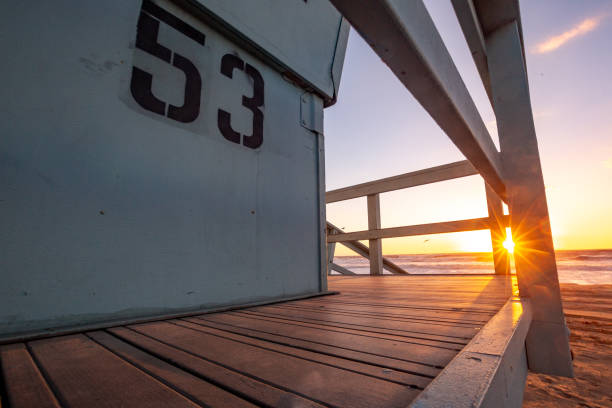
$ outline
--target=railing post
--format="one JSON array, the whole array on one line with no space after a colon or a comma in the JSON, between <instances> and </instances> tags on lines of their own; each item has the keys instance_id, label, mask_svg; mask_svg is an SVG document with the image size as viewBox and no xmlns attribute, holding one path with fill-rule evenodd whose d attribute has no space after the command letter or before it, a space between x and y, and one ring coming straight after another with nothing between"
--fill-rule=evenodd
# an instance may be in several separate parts
<instances>
[{"instance_id":1,"label":"railing post","mask_svg":"<svg viewBox=\"0 0 612 408\"><path fill-rule=\"evenodd\" d=\"M488 213L491 224L490 231L492 244L495 274L500 275L508 275L511 273L510 266L510 256L508 252L503 246L503 244L507 237L505 224L503 221L503 205L501 200L489 185L485 182L485 187Z\"/></svg>"},{"instance_id":2,"label":"railing post","mask_svg":"<svg viewBox=\"0 0 612 408\"><path fill-rule=\"evenodd\" d=\"M382 243L381 239L369 239L370 263L370 275L383 275ZM367 195L368 223L368 230L381 229L380 203L379 194Z\"/></svg>"},{"instance_id":3,"label":"railing post","mask_svg":"<svg viewBox=\"0 0 612 408\"><path fill-rule=\"evenodd\" d=\"M533 307L533 319L526 341L526 347L529 367L532 371L555 375L574 376L570 352L568 333L564 317L544 185L530 100L525 61L517 21L512 21L486 34L486 46L489 71L501 150L501 155L510 215L510 222L515 243L514 258L521 297L529 297Z\"/></svg>"}]
</instances>

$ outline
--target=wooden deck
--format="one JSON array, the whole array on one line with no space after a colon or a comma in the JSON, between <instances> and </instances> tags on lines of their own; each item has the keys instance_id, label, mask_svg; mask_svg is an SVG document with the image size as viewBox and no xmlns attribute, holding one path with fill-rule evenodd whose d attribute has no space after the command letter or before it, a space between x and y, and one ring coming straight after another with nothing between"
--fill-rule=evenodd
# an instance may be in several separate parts
<instances>
[{"instance_id":1,"label":"wooden deck","mask_svg":"<svg viewBox=\"0 0 612 408\"><path fill-rule=\"evenodd\" d=\"M296 407L330 406L361 407L406 407L439 373L501 307L510 295L511 284L506 276L431 276L329 277L329 288L342 294L267 305L234 311L118 327L1 346L0 353L3 378L2 394L4 407L7 399L10 407L110 407L267 406Z\"/></svg>"}]
</instances>

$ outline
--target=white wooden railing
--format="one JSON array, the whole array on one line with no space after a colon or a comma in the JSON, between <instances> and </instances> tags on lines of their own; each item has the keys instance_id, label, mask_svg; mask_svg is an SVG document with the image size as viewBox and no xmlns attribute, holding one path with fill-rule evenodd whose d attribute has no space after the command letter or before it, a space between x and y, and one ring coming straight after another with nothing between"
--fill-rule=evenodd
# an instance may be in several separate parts
<instances>
[{"instance_id":1,"label":"white wooden railing","mask_svg":"<svg viewBox=\"0 0 612 408\"><path fill-rule=\"evenodd\" d=\"M333 262L336 243L341 243L370 260L370 275L383 275L383 268L394 274L406 274L407 272L382 256L382 239L422 235L490 229L492 242L496 274L510 274L509 256L503 248L503 243L506 238L506 229L509 225L509 217L503 214L502 201L485 183L489 217L481 218L386 228L381 228L380 195L382 193L479 174L468 161L462 161L360 184L326 192L326 203L332 203L367 196L368 222L368 230L349 232L342 231L328 222L327 235L327 244L328 272L333 270L342 274L353 274L355 273ZM369 248L358 242L362 240L369 240Z\"/></svg>"},{"instance_id":2,"label":"white wooden railing","mask_svg":"<svg viewBox=\"0 0 612 408\"><path fill-rule=\"evenodd\" d=\"M529 297L533 307L533 319L525 345L530 369L537 372L569 376L573 375L568 338L560 292L552 237L529 92L519 4L517 0L451 0L452 5L495 113L500 144L498 151L437 29L422 0L330 0L419 102L462 153L486 183L489 220L471 220L387 229L380 228L379 194L401 180L408 185L417 175L404 175L329 192L328 202L350 196L368 196L368 230L347 234L328 234L328 243L370 239L371 273L381 274L383 263L379 240L385 237L467 230L488 226L494 235L501 234L507 222L501 211L501 200L508 202L510 225L515 243L515 265L521 297ZM496 261L496 272L508 273L504 265ZM425 177L431 170L422 170L420 177Z\"/></svg>"}]
</instances>

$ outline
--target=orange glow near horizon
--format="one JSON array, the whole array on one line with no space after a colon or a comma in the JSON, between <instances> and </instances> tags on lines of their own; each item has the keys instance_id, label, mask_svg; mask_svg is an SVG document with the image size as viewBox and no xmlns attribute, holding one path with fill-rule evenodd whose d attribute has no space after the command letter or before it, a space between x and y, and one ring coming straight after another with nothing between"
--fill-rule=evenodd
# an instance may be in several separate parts
<instances>
[{"instance_id":1,"label":"orange glow near horizon","mask_svg":"<svg viewBox=\"0 0 612 408\"><path fill-rule=\"evenodd\" d=\"M460 236L454 238L458 241L458 249L462 252L492 252L492 247L490 233L487 229L486 231L473 231L465 233Z\"/></svg>"},{"instance_id":2,"label":"orange glow near horizon","mask_svg":"<svg viewBox=\"0 0 612 408\"><path fill-rule=\"evenodd\" d=\"M487 216L486 202L481 179L473 176L467 178L411 188L406 190L381 194L381 213L382 227L386 228L483 217ZM582 189L585 184L571 174L566 181L568 188L564 189L547 185L546 191L555 250L603 249L612 248L612 217L601 215L609 213L609 204L612 199L612 190L600 189L594 195L578 194L573 193ZM475 231L386 239L382 241L384 255L477 252L492 252L490 232L486 230ZM346 232L367 230L367 209L365 197L327 205L327 219ZM612 173L607 167L590 179L594 186L605 184ZM335 251L338 256L350 256L356 254L342 245L337 245ZM529 234L514 231L514 253L521 249L517 239ZM587 212L577 211L581 208L589 208ZM552 165L553 170L560 171L556 165ZM510 249L509 242L503 248ZM511 236L509 228L506 233Z\"/></svg>"}]
</instances>

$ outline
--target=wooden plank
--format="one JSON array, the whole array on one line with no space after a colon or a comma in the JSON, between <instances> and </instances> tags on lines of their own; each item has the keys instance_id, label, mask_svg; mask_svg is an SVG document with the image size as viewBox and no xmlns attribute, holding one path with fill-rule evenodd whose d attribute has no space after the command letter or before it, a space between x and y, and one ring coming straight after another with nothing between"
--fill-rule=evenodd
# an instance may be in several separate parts
<instances>
[{"instance_id":1,"label":"wooden plank","mask_svg":"<svg viewBox=\"0 0 612 408\"><path fill-rule=\"evenodd\" d=\"M390 298L390 299L385 298L372 300L372 296L361 297L351 296L350 298L346 297L338 297L327 302L311 302L279 304L278 307L312 307L321 309L321 312L325 312L331 308L341 308L351 306L363 306L366 310L370 310L367 308L378 308L382 311L392 311L396 310L405 317L409 317L412 314L418 317L425 317L434 316L438 317L447 316L460 316L462 321L467 321L487 319L498 311L503 303L503 299L501 302L485 300L483 305L473 302L459 300L447 302L432 302L428 304L423 304L418 297L407 300ZM444 292L439 295L444 296ZM464 320L463 317L469 317Z\"/></svg>"},{"instance_id":2,"label":"wooden plank","mask_svg":"<svg viewBox=\"0 0 612 408\"><path fill-rule=\"evenodd\" d=\"M381 367L323 354L262 340L252 337L237 334L205 325L205 323L195 318L185 318L187 319L176 320L172 322L174 324L211 334L235 340L260 347L295 356L331 366L363 374L380 379L397 383L419 389L424 388L431 380L431 378L407 373L395 370L381 370Z\"/></svg>"},{"instance_id":3,"label":"wooden plank","mask_svg":"<svg viewBox=\"0 0 612 408\"><path fill-rule=\"evenodd\" d=\"M493 407L521 407L524 387L527 375L527 361L524 344L532 317L529 300L513 298L492 318L465 348L419 396L409 407L415 408L432 407L473 407L478 408Z\"/></svg>"},{"instance_id":4,"label":"wooden plank","mask_svg":"<svg viewBox=\"0 0 612 408\"><path fill-rule=\"evenodd\" d=\"M338 272L342 274L343 275L356 275L356 274L348 269L336 264L332 262L331 264L330 262L330 269Z\"/></svg>"},{"instance_id":5,"label":"wooden plank","mask_svg":"<svg viewBox=\"0 0 612 408\"><path fill-rule=\"evenodd\" d=\"M488 212L490 220L490 232L494 262L495 273L499 275L509 275L511 272L510 255L503 245L507 237L506 228L502 220L504 216L503 211L503 205L501 200L489 186L485 182L485 188Z\"/></svg>"},{"instance_id":6,"label":"wooden plank","mask_svg":"<svg viewBox=\"0 0 612 408\"><path fill-rule=\"evenodd\" d=\"M499 28L486 37L490 72L498 130L508 189L508 202L515 248L514 257L521 296L531 298L533 307L533 322L526 342L529 366L532 371L573 377L573 370L570 352L568 332L564 317L544 184L532 112L519 28L516 21Z\"/></svg>"},{"instance_id":7,"label":"wooden plank","mask_svg":"<svg viewBox=\"0 0 612 408\"><path fill-rule=\"evenodd\" d=\"M320 313L315 311L303 310L295 310L279 308L256 310L249 310L248 312L256 315L272 317L282 317L302 322L318 323L335 327L349 328L362 330L368 332L400 335L422 339L426 339L452 342L458 344L467 344L468 341L476 331L475 329L463 329L465 332L457 332L456 328L447 328L448 334L446 335L437 333L433 334L428 330L430 325L425 324L400 322L389 319L381 319L364 316L353 316L330 312Z\"/></svg>"},{"instance_id":8,"label":"wooden plank","mask_svg":"<svg viewBox=\"0 0 612 408\"><path fill-rule=\"evenodd\" d=\"M364 257L369 259L369 248L365 245L357 241L344 241L340 243L358 254ZM383 256L383 268L393 274L400 274L405 275L409 273L388 259ZM344 232L329 222L327 222L327 227L330 234L344 234Z\"/></svg>"},{"instance_id":9,"label":"wooden plank","mask_svg":"<svg viewBox=\"0 0 612 408\"><path fill-rule=\"evenodd\" d=\"M171 389L97 344L83 335L73 335L29 342L30 349L64 404L77 407L168 407L194 407L198 406Z\"/></svg>"},{"instance_id":10,"label":"wooden plank","mask_svg":"<svg viewBox=\"0 0 612 408\"><path fill-rule=\"evenodd\" d=\"M385 0L332 0L332 4L343 14L399 79L420 103L501 198L505 198L505 190L502 165L496 148L476 107L422 1L417 0L408 2Z\"/></svg>"},{"instance_id":11,"label":"wooden plank","mask_svg":"<svg viewBox=\"0 0 612 408\"><path fill-rule=\"evenodd\" d=\"M415 319L450 318L451 316L456 319L452 321L462 324L467 324L473 322L478 322L491 316L500 308L497 305L484 303L481 308L474 310L477 305L462 301L458 305L454 302L422 302L422 307L413 307L409 304L403 305L396 305L381 303L377 304L373 303L354 301L356 302L335 302L322 305L314 303L295 305L284 305L278 307L296 309L305 308L316 309L320 308L322 312L335 311L350 312L349 308L362 307L364 312L373 313L385 313L389 314L396 313L401 319ZM486 299L480 299L479 302L486 302ZM456 304L457 308L452 308L453 304ZM418 297L415 301L419 301ZM467 317L467 320L462 318Z\"/></svg>"},{"instance_id":12,"label":"wooden plank","mask_svg":"<svg viewBox=\"0 0 612 408\"><path fill-rule=\"evenodd\" d=\"M236 334L267 341L272 343L284 345L313 352L381 367L384 369L389 369L430 378L434 378L439 372L440 368L434 367L417 362L398 360L387 356L361 352L350 349L327 345L263 332L259 332L251 330L216 322L204 320L199 320L198 324Z\"/></svg>"},{"instance_id":13,"label":"wooden plank","mask_svg":"<svg viewBox=\"0 0 612 408\"><path fill-rule=\"evenodd\" d=\"M344 333L353 334L370 338L375 338L426 345L459 351L465 343L438 339L433 339L422 336L412 336L402 333L388 331L386 332L373 330L362 327L354 327L329 324L324 322L299 320L294 318L283 316L255 313L248 310L234 313L230 315L251 319L259 320L265 322L275 323L280 325L297 326L338 333Z\"/></svg>"},{"instance_id":14,"label":"wooden plank","mask_svg":"<svg viewBox=\"0 0 612 408\"><path fill-rule=\"evenodd\" d=\"M351 186L329 191L326 194L326 204L376 194L398 190L443 181L479 174L478 171L466 160L461 161L407 173Z\"/></svg>"},{"instance_id":15,"label":"wooden plank","mask_svg":"<svg viewBox=\"0 0 612 408\"><path fill-rule=\"evenodd\" d=\"M8 406L15 408L35 407L46 408L59 408L60 405L22 342L10 345L0 346L0 367L8 396Z\"/></svg>"},{"instance_id":16,"label":"wooden plank","mask_svg":"<svg viewBox=\"0 0 612 408\"><path fill-rule=\"evenodd\" d=\"M465 330L462 336L453 329L449 331L448 335L435 333L434 330L421 330L416 329L409 323L395 321L391 319L378 319L366 316L352 316L347 314L337 313L319 313L315 311L291 309L275 308L276 309L256 310L250 310L243 312L259 316L280 319L285 319L298 322L319 324L325 326L340 328L345 328L362 331L366 333L388 334L396 336L401 336L419 339L433 340L455 344L467 344L468 340L474 335L475 330ZM420 326L426 328L426 325Z\"/></svg>"},{"instance_id":17,"label":"wooden plank","mask_svg":"<svg viewBox=\"0 0 612 408\"><path fill-rule=\"evenodd\" d=\"M242 374L237 371L217 364L185 351L146 336L136 331L123 327L118 327L107 330L124 340L141 348L163 360L168 361L182 369L232 392L259 405L268 406L280 406L321 407L321 405L314 402Z\"/></svg>"},{"instance_id":18,"label":"wooden plank","mask_svg":"<svg viewBox=\"0 0 612 408\"><path fill-rule=\"evenodd\" d=\"M368 407L384 405L390 407L405 407L406 402L415 397L419 391L411 388L303 359L254 346L167 323L153 323L135 326L135 330L189 352L264 381L282 389L291 390L298 394L324 404L337 406Z\"/></svg>"},{"instance_id":19,"label":"wooden plank","mask_svg":"<svg viewBox=\"0 0 612 408\"><path fill-rule=\"evenodd\" d=\"M473 317L471 313L462 312L450 313L445 313L437 311L426 311L428 310L413 311L396 308L396 309L382 307L378 306L354 304L336 304L326 306L324 310L330 310L339 312L350 313L374 317L378 316L381 318L392 318L407 321L426 322L430 324L444 324L456 326L471 327L478 326L485 323L490 316L481 316ZM287 306L287 308L297 309L304 308L308 309L308 305L301 305L298 307ZM310 308L316 310L317 306L311 304Z\"/></svg>"},{"instance_id":20,"label":"wooden plank","mask_svg":"<svg viewBox=\"0 0 612 408\"><path fill-rule=\"evenodd\" d=\"M246 318L230 314L216 314L214 315L205 315L198 317L200 319L261 332L283 336L290 338L354 350L374 354L387 356L395 359L419 363L435 367L442 367L449 362L456 353L452 349L422 344L416 341L405 341L389 340L354 334L334 332L329 330L323 330L295 325L282 324L263 321L258 319Z\"/></svg>"},{"instance_id":21,"label":"wooden plank","mask_svg":"<svg viewBox=\"0 0 612 408\"><path fill-rule=\"evenodd\" d=\"M379 194L367 195L368 228L370 230L377 230L381 228L380 199ZM369 239L370 258L369 256L370 264L370 275L383 275L382 254L382 243L380 239Z\"/></svg>"},{"instance_id":22,"label":"wooden plank","mask_svg":"<svg viewBox=\"0 0 612 408\"><path fill-rule=\"evenodd\" d=\"M328 242L340 242L390 238L420 235L424 235L489 229L491 225L490 220L487 216L486 218L481 218L417 225L387 228L375 230L368 230L352 232L347 232L343 234L330 235L326 238ZM501 220L504 226L508 224L508 216L504 216Z\"/></svg>"},{"instance_id":23,"label":"wooden plank","mask_svg":"<svg viewBox=\"0 0 612 408\"><path fill-rule=\"evenodd\" d=\"M358 305L373 306L392 309L397 308L410 311L417 313L432 311L443 313L450 313L463 312L473 314L480 314L493 315L499 308L496 302L492 302L485 298L479 298L477 302L470 302L466 299L453 298L436 300L429 299L429 302L423 302L433 294L428 293L424 296L416 293L408 299L399 299L392 297L382 297L373 299L372 295L365 294L360 296L356 293L350 297L340 297L324 303L325 306L318 306L322 308L326 306L341 305ZM300 303L300 307L307 305L324 305L320 302ZM440 296L446 296L445 292L441 290ZM461 297L467 297L470 295L465 295ZM292 305L292 303L288 303L287 306Z\"/></svg>"},{"instance_id":24,"label":"wooden plank","mask_svg":"<svg viewBox=\"0 0 612 408\"><path fill-rule=\"evenodd\" d=\"M393 300L386 302L375 303L372 301L360 301L358 297L355 301L347 302L340 301L331 303L326 303L325 306L319 306L315 303L301 305L297 307L294 305L278 306L280 307L293 308L308 307L315 308L320 307L322 312L326 312L333 308L341 308L345 305L353 305L374 306L381 308L381 310L398 310L404 318L410 317L410 313L420 317L420 313L436 313L436 316L444 316L450 313L464 313L468 315L477 315L474 317L489 317L495 313L499 308L497 302L488 302L488 299L478 299L478 303L470 303L467 301L459 300L455 302L451 300L442 302L428 301L421 301L421 299L426 299L426 297L415 297L414 301L419 303L418 307L412 303L400 303ZM430 296L435 296L435 294L430 294Z\"/></svg>"},{"instance_id":25,"label":"wooden plank","mask_svg":"<svg viewBox=\"0 0 612 408\"><path fill-rule=\"evenodd\" d=\"M450 309L451 303L445 303L441 304L431 302L423 305L424 307L416 308L412 308L408 306L395 307L382 304L377 304L357 302L336 302L323 305L313 303L309 304L291 305L283 305L278 307L285 309L310 309L324 313L330 312L359 313L362 311L369 314L381 313L381 317L385 316L390 317L396 316L405 320L412 320L447 321L460 324L467 324L480 323L494 314L498 307L494 306L484 308L475 312L476 311L466 309L467 303L463 303L458 306L456 310ZM442 309L435 306L449 306L449 309ZM470 317L474 317L465 321L462 317Z\"/></svg>"},{"instance_id":26,"label":"wooden plank","mask_svg":"<svg viewBox=\"0 0 612 408\"><path fill-rule=\"evenodd\" d=\"M497 312L503 303L502 293L497 293L505 290L500 288L500 290L493 293L489 293L470 302L469 298L478 297L469 294L459 297L450 297L436 301L430 298L434 293L415 294L408 299L398 299L388 296L373 299L373 295L355 293L350 296L341 296L326 302L282 303L275 306L279 308L284 307L311 307L321 309L321 312L327 312L330 306L353 305L375 306L390 309L399 309L403 313L420 313L423 311L433 311L443 313L453 313L462 312L472 314L484 314L490 316ZM447 297L445 292L441 292L440 296ZM253 308L252 310L260 310L260 308Z\"/></svg>"},{"instance_id":27,"label":"wooden plank","mask_svg":"<svg viewBox=\"0 0 612 408\"><path fill-rule=\"evenodd\" d=\"M199 378L129 344L106 332L98 331L87 333L87 336L136 366L196 403L203 406L226 407L254 407L257 406L219 387Z\"/></svg>"}]
</instances>

